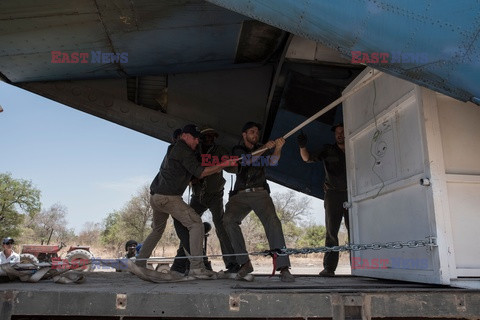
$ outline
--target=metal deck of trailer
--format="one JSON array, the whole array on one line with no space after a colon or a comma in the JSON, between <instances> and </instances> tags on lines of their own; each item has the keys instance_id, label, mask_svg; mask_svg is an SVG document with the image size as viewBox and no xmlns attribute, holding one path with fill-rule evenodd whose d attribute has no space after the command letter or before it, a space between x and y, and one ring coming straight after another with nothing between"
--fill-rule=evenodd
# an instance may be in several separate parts
<instances>
[{"instance_id":1,"label":"metal deck of trailer","mask_svg":"<svg viewBox=\"0 0 480 320\"><path fill-rule=\"evenodd\" d=\"M38 283L9 282L0 284L0 319L124 319L173 318L232 319L375 319L385 318L420 319L440 318L445 319L480 319L480 290L475 290L351 276L338 276L334 278L323 278L316 276L298 276L295 283L281 283L278 277L257 274L254 282L245 282L230 280L205 280L171 283L154 283L146 282L127 272L119 273L92 272L87 275L87 280L84 284L68 285L56 284L50 281L42 281Z\"/></svg>"}]
</instances>

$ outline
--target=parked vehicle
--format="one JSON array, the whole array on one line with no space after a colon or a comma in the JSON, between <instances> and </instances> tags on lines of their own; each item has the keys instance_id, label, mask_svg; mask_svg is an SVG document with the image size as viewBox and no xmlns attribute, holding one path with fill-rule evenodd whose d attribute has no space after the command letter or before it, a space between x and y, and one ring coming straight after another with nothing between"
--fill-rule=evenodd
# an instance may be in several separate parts
<instances>
[{"instance_id":1,"label":"parked vehicle","mask_svg":"<svg viewBox=\"0 0 480 320\"><path fill-rule=\"evenodd\" d=\"M63 260L58 254L58 252L63 248L67 246L63 242L59 245L23 245L20 257L20 263L30 263L35 264L41 262L49 262L54 263L62 260L71 264L84 265L78 269L86 271L91 270L91 261L94 257L90 250L90 246L70 246Z\"/></svg>"}]
</instances>

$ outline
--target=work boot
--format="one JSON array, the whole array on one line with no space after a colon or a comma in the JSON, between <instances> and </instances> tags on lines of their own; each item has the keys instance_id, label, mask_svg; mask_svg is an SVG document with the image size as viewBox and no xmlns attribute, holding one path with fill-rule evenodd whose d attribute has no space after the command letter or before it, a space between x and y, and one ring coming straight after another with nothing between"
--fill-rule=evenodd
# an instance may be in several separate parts
<instances>
[{"instance_id":1,"label":"work boot","mask_svg":"<svg viewBox=\"0 0 480 320\"><path fill-rule=\"evenodd\" d=\"M208 270L213 271L213 269L211 263L208 259L207 257L205 260L204 258L204 264L206 269Z\"/></svg>"},{"instance_id":2,"label":"work boot","mask_svg":"<svg viewBox=\"0 0 480 320\"><path fill-rule=\"evenodd\" d=\"M236 263L232 263L227 266L227 270L224 272L229 273L238 273L240 269L240 265Z\"/></svg>"},{"instance_id":3,"label":"work boot","mask_svg":"<svg viewBox=\"0 0 480 320\"><path fill-rule=\"evenodd\" d=\"M295 280L294 276L290 273L289 268L290 267L282 267L284 268L280 269L280 280L283 282L294 282Z\"/></svg>"},{"instance_id":4,"label":"work boot","mask_svg":"<svg viewBox=\"0 0 480 320\"><path fill-rule=\"evenodd\" d=\"M250 259L249 261L242 265L241 266L237 273L237 274L239 278L243 278L248 274L254 271L254 269L252 265Z\"/></svg>"},{"instance_id":5,"label":"work boot","mask_svg":"<svg viewBox=\"0 0 480 320\"><path fill-rule=\"evenodd\" d=\"M181 268L184 266L179 266L174 264L173 263L171 267L170 266L170 270L171 272L175 272L180 273L186 275L184 274L188 274L188 269Z\"/></svg>"},{"instance_id":6,"label":"work boot","mask_svg":"<svg viewBox=\"0 0 480 320\"><path fill-rule=\"evenodd\" d=\"M188 275L198 279L216 279L217 277L217 273L213 271L205 269L206 268L199 268L197 269L190 269L189 273Z\"/></svg>"},{"instance_id":7,"label":"work boot","mask_svg":"<svg viewBox=\"0 0 480 320\"><path fill-rule=\"evenodd\" d=\"M329 269L325 269L323 270L318 274L322 277L334 277L335 275L334 271L328 270Z\"/></svg>"}]
</instances>

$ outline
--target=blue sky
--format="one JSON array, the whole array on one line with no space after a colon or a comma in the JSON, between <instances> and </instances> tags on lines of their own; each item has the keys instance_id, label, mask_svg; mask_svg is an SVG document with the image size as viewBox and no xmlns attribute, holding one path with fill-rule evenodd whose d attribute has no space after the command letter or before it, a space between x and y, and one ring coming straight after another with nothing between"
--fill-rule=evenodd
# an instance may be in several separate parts
<instances>
[{"instance_id":1,"label":"blue sky","mask_svg":"<svg viewBox=\"0 0 480 320\"><path fill-rule=\"evenodd\" d=\"M0 81L0 104L4 110L0 115L0 173L10 172L14 178L30 180L41 192L42 207L46 209L57 202L68 208L67 222L78 232L86 222L100 222L111 212L122 208L129 199L145 184L149 184L157 172L166 151L167 143L96 117L9 85ZM308 217L309 221L324 224L323 201L310 197L312 201L312 215ZM273 192L284 192L286 188L270 182ZM228 176L227 183L231 180Z\"/></svg>"}]
</instances>

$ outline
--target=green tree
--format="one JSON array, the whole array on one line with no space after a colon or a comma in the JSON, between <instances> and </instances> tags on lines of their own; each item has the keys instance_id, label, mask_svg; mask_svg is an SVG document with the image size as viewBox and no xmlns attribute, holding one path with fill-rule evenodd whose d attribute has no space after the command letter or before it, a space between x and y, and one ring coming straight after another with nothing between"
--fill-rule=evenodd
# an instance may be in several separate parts
<instances>
[{"instance_id":1,"label":"green tree","mask_svg":"<svg viewBox=\"0 0 480 320\"><path fill-rule=\"evenodd\" d=\"M105 218L103 222L104 227L100 237L101 241L104 245L110 246L114 249L119 249L123 243L129 240L124 232L124 230L121 219L121 212L117 211L114 211Z\"/></svg>"},{"instance_id":2,"label":"green tree","mask_svg":"<svg viewBox=\"0 0 480 320\"><path fill-rule=\"evenodd\" d=\"M248 215L241 223L241 227L244 237L246 246L248 252L257 251L261 251L269 249L268 241L267 240L263 226L260 220L252 210Z\"/></svg>"},{"instance_id":3,"label":"green tree","mask_svg":"<svg viewBox=\"0 0 480 320\"><path fill-rule=\"evenodd\" d=\"M110 213L103 222L103 229L101 233L100 238L103 244L108 246L112 249L123 251L123 247L127 240L132 239L142 243L151 231L151 227L153 211L150 205L150 192L148 186L143 186L125 205L121 210ZM162 238L158 244L163 247L162 252L165 252L165 247L174 246L178 246L179 241L173 226L173 220L169 219Z\"/></svg>"},{"instance_id":4,"label":"green tree","mask_svg":"<svg viewBox=\"0 0 480 320\"><path fill-rule=\"evenodd\" d=\"M150 192L149 187L145 185L139 191L126 205L122 210L121 219L126 229L127 236L138 241L144 241L151 229L151 224L153 212L150 203Z\"/></svg>"},{"instance_id":5,"label":"green tree","mask_svg":"<svg viewBox=\"0 0 480 320\"><path fill-rule=\"evenodd\" d=\"M310 204L310 200L306 197L302 197L298 198L294 191L290 190L282 193L272 193L272 199L276 209L277 214L282 223L293 223L297 224L300 219L310 213L311 208Z\"/></svg>"},{"instance_id":6,"label":"green tree","mask_svg":"<svg viewBox=\"0 0 480 320\"><path fill-rule=\"evenodd\" d=\"M0 235L5 236L10 236L15 237L19 235L21 226L25 216L32 217L36 215L41 210L40 191L33 186L31 181L12 178L11 173L0 173Z\"/></svg>"},{"instance_id":7,"label":"green tree","mask_svg":"<svg viewBox=\"0 0 480 320\"><path fill-rule=\"evenodd\" d=\"M66 243L70 241L75 237L73 229L68 229L67 226L66 216L68 211L66 207L58 203L53 205L49 208L38 213L32 216L27 217L24 224L25 229L24 232L25 235L30 235L30 239L24 239L30 242L45 244L65 242ZM29 228L34 232L27 232ZM22 234L22 239L27 237Z\"/></svg>"},{"instance_id":8,"label":"green tree","mask_svg":"<svg viewBox=\"0 0 480 320\"><path fill-rule=\"evenodd\" d=\"M300 219L311 212L310 201L307 197L297 197L292 190L281 193L276 193L272 194L272 200L274 204L276 212L282 224L282 229L284 234L286 246L290 248L295 246L303 232L303 228L299 226ZM261 251L269 249L269 247L264 228L259 219L252 211L242 222L241 226L247 249L247 251Z\"/></svg>"},{"instance_id":9,"label":"green tree","mask_svg":"<svg viewBox=\"0 0 480 320\"><path fill-rule=\"evenodd\" d=\"M85 222L81 230L76 239L78 244L90 246L94 246L98 244L101 236L102 230L101 224L89 221L90 222Z\"/></svg>"},{"instance_id":10,"label":"green tree","mask_svg":"<svg viewBox=\"0 0 480 320\"><path fill-rule=\"evenodd\" d=\"M291 248L295 247L297 242L303 233L304 232L302 228L296 224L292 222L287 222L289 223L283 223L282 227L283 229L285 240L286 246L287 248Z\"/></svg>"},{"instance_id":11,"label":"green tree","mask_svg":"<svg viewBox=\"0 0 480 320\"><path fill-rule=\"evenodd\" d=\"M303 217L309 214L311 209L310 200L306 197L297 197L294 191L290 190L285 192L272 194L272 199L276 209L277 214L282 224L286 245L287 247L291 248L295 246L300 237L303 232L303 228L299 226L300 220Z\"/></svg>"},{"instance_id":12,"label":"green tree","mask_svg":"<svg viewBox=\"0 0 480 320\"><path fill-rule=\"evenodd\" d=\"M326 236L326 230L325 226L321 225L312 225L306 227L303 231L303 235L298 239L297 244L298 247L319 247L324 245Z\"/></svg>"}]
</instances>

